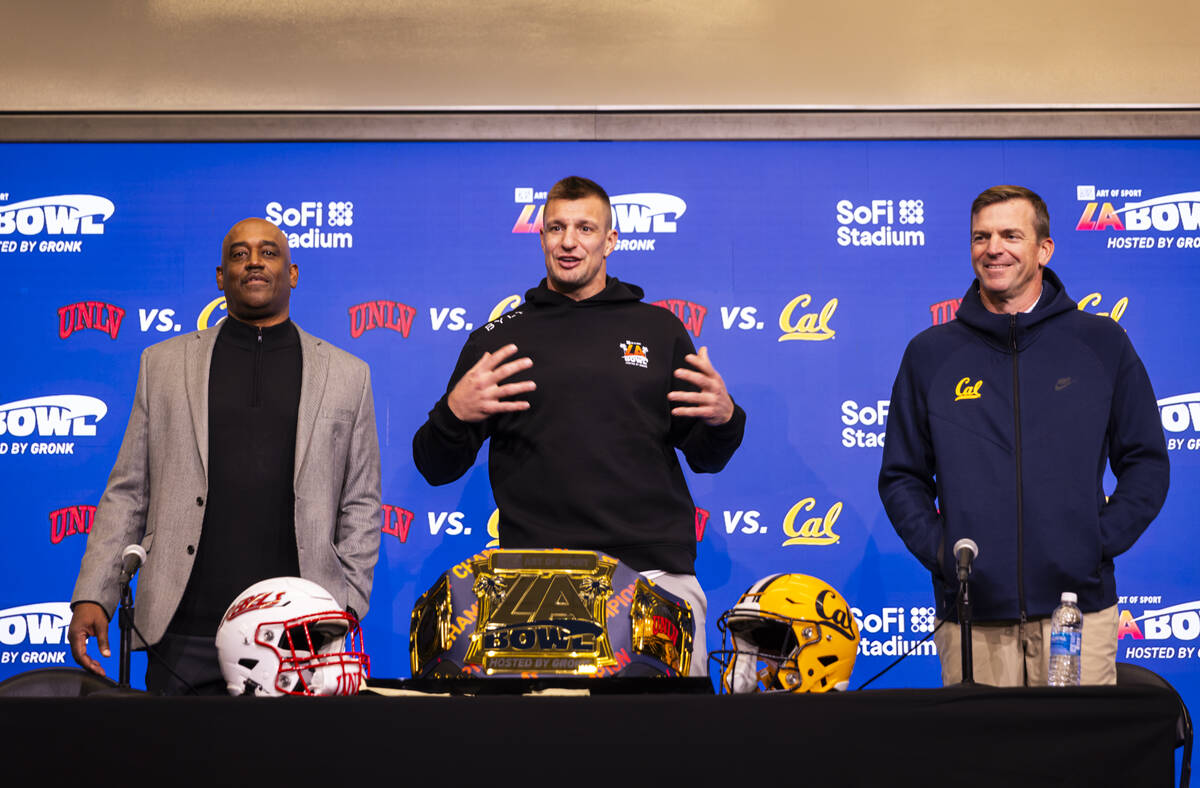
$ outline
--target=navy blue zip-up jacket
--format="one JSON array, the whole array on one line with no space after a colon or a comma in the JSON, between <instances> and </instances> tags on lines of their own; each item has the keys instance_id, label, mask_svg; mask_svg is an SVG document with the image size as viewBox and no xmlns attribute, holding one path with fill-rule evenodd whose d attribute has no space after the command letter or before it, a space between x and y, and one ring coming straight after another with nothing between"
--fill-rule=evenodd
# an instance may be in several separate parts
<instances>
[{"instance_id":1,"label":"navy blue zip-up jacket","mask_svg":"<svg viewBox=\"0 0 1200 788\"><path fill-rule=\"evenodd\" d=\"M1031 314L1001 315L985 310L975 281L959 306L956 320L923 331L909 343L893 387L878 491L890 520L907 547L932 574L938 617L957 621L955 561L950 549L962 537L974 539L980 550L970 579L974 619L981 621L1011 621L1049 616L1063 591L1076 591L1082 611L1095 612L1117 603L1113 559L1131 546L1161 509L1169 484L1168 457L1156 401L1147 373L1124 331L1113 319L1080 312L1055 274L1045 267L1042 296ZM1106 462L1110 462L1118 484L1107 501L1102 485Z\"/></svg>"}]
</instances>

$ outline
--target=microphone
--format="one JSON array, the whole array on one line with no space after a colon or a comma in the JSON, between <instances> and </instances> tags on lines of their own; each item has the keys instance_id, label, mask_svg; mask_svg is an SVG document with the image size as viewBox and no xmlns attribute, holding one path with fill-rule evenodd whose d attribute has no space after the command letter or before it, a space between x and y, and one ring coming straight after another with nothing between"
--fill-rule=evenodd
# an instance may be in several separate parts
<instances>
[{"instance_id":1,"label":"microphone","mask_svg":"<svg viewBox=\"0 0 1200 788\"><path fill-rule=\"evenodd\" d=\"M147 554L140 544L131 544L125 548L122 554L123 561L120 576L120 584L127 585L147 558Z\"/></svg>"},{"instance_id":2,"label":"microphone","mask_svg":"<svg viewBox=\"0 0 1200 788\"><path fill-rule=\"evenodd\" d=\"M977 545L971 538L962 538L956 542L953 549L957 565L957 577L960 582L965 581L971 572L973 560L978 557L979 550Z\"/></svg>"}]
</instances>

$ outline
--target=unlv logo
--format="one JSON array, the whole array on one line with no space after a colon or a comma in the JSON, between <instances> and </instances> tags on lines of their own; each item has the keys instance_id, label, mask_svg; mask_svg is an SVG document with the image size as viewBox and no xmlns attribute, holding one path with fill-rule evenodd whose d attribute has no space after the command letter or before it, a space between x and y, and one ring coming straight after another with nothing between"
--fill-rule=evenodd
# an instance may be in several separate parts
<instances>
[{"instance_id":1,"label":"unlv logo","mask_svg":"<svg viewBox=\"0 0 1200 788\"><path fill-rule=\"evenodd\" d=\"M381 503L382 533L394 536L402 543L406 543L409 532L415 513L400 507Z\"/></svg>"},{"instance_id":2,"label":"unlv logo","mask_svg":"<svg viewBox=\"0 0 1200 788\"><path fill-rule=\"evenodd\" d=\"M654 615L652 618L652 630L654 635L658 635L664 637L674 645L679 646L681 631L677 625L669 619L661 615Z\"/></svg>"},{"instance_id":3,"label":"unlv logo","mask_svg":"<svg viewBox=\"0 0 1200 788\"><path fill-rule=\"evenodd\" d=\"M65 537L78 534L86 534L90 533L97 507L92 505L74 505L49 512L50 528L50 540L52 544L60 544Z\"/></svg>"},{"instance_id":4,"label":"unlv logo","mask_svg":"<svg viewBox=\"0 0 1200 788\"><path fill-rule=\"evenodd\" d=\"M250 595L239 600L232 605L225 617L225 621L229 621L243 614L256 610L278 606L282 603L286 606L287 602L283 602L286 592L281 591L277 592L264 592Z\"/></svg>"},{"instance_id":5,"label":"unlv logo","mask_svg":"<svg viewBox=\"0 0 1200 788\"><path fill-rule=\"evenodd\" d=\"M939 302L931 305L930 309L932 321L932 325L940 325L951 321L955 319L957 310L961 304L962 300L960 297Z\"/></svg>"},{"instance_id":6,"label":"unlv logo","mask_svg":"<svg viewBox=\"0 0 1200 788\"><path fill-rule=\"evenodd\" d=\"M676 315L692 335L699 338L707 311L706 307L686 300L670 299L663 299L652 304L666 309Z\"/></svg>"},{"instance_id":7,"label":"unlv logo","mask_svg":"<svg viewBox=\"0 0 1200 788\"><path fill-rule=\"evenodd\" d=\"M125 315L125 310L112 304L92 301L87 301L65 306L58 309L60 338L65 339L77 331L85 328L103 331L116 340L121 323Z\"/></svg>"},{"instance_id":8,"label":"unlv logo","mask_svg":"<svg viewBox=\"0 0 1200 788\"><path fill-rule=\"evenodd\" d=\"M408 338L416 311L413 307L394 301L381 299L351 306L348 311L350 319L350 330L352 338L359 338L368 330L384 327L399 332L403 337Z\"/></svg>"}]
</instances>

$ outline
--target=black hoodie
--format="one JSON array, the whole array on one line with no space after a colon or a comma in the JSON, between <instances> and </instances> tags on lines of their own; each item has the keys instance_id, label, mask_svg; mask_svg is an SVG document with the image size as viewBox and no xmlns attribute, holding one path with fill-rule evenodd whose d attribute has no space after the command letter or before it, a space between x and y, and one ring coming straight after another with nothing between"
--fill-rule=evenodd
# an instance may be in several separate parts
<instances>
[{"instance_id":1,"label":"black hoodie","mask_svg":"<svg viewBox=\"0 0 1200 788\"><path fill-rule=\"evenodd\" d=\"M493 416L478 424L456 419L443 395L413 439L415 465L432 485L446 484L459 478L472 466L482 442L490 437L489 474L500 515L500 541L503 548L568 548L601 550L639 570L656 569L693 574L696 550L695 509L674 449L680 448L694 472L719 472L742 441L746 415L738 405L728 423L713 428L696 419L672 417L668 391L687 387L672 374L695 349L682 323L670 311L641 302L642 289L609 277L603 292L578 302L547 289L545 280L527 293L524 305L471 333L447 387L447 394L482 355L512 343L519 349L514 358L529 357L534 366L504 382L534 379L538 388L524 397L530 404L529 410Z\"/></svg>"}]
</instances>

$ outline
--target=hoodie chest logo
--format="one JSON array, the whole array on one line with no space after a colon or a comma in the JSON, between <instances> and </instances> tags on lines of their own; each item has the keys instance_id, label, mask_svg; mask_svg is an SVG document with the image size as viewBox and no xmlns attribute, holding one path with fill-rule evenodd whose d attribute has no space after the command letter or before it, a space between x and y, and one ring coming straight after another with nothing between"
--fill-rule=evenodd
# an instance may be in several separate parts
<instances>
[{"instance_id":1,"label":"hoodie chest logo","mask_svg":"<svg viewBox=\"0 0 1200 788\"><path fill-rule=\"evenodd\" d=\"M980 390L983 384L982 379L972 384L969 377L964 377L958 381L955 390L955 401L966 400L980 399L981 395Z\"/></svg>"},{"instance_id":2,"label":"hoodie chest logo","mask_svg":"<svg viewBox=\"0 0 1200 788\"><path fill-rule=\"evenodd\" d=\"M619 343L619 347L622 352L622 356L626 365L643 368L648 368L648 355L649 351L645 344L641 342L632 340Z\"/></svg>"}]
</instances>

